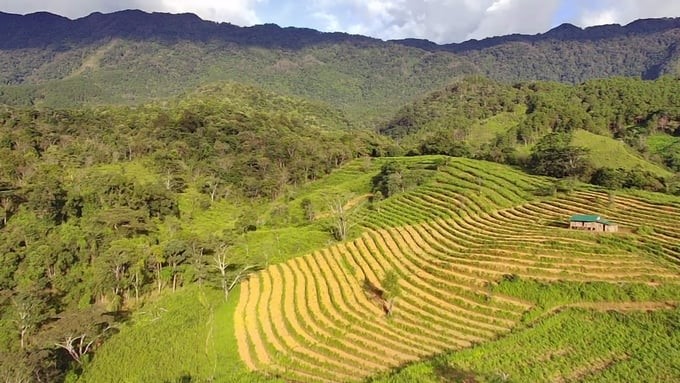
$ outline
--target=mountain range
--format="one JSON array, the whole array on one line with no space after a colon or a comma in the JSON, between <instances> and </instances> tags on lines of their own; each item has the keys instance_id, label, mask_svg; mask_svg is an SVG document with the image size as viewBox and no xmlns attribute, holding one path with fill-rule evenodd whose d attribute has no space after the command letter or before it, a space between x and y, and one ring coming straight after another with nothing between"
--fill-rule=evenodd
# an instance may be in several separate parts
<instances>
[{"instance_id":1,"label":"mountain range","mask_svg":"<svg viewBox=\"0 0 680 383\"><path fill-rule=\"evenodd\" d=\"M280 93L298 96L327 103L342 109L350 119L367 123L388 118L402 105L469 75L481 75L504 82L539 80L579 83L594 78L629 76L650 79L680 72L680 53L676 44L680 39L680 18L638 20L625 26L609 25L585 28L564 24L543 34L531 35L512 35L441 45L425 40L412 39L384 41L368 37L343 33L326 33L304 28L284 28L271 24L244 27L202 20L194 14L166 14L129 10L107 14L97 13L75 20L44 12L21 15L0 12L0 103L21 106L65 107L98 104L132 104L175 96L212 82L221 81L246 83Z\"/></svg>"}]
</instances>

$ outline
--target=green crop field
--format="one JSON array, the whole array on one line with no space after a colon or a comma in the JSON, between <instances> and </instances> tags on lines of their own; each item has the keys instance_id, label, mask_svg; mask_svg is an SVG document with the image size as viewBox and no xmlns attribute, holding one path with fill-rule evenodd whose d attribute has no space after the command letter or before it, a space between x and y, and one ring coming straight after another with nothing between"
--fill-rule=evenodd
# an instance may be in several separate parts
<instances>
[{"instance_id":1,"label":"green crop field","mask_svg":"<svg viewBox=\"0 0 680 383\"><path fill-rule=\"evenodd\" d=\"M680 317L680 310L676 309L647 312L643 309L625 313L614 311L603 312L579 309L569 309L553 316L545 318L526 330L514 333L502 339L460 352L437 358L429 362L411 365L395 374L377 378L373 382L388 383L414 382L431 383L446 381L463 382L678 382L680 365L678 321Z\"/></svg>"}]
</instances>

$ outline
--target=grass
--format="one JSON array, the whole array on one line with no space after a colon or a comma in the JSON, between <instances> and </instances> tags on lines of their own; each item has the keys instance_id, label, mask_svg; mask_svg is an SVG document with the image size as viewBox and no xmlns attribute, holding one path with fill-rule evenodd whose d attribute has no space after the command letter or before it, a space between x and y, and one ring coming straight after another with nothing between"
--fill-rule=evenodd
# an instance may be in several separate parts
<instances>
[{"instance_id":1,"label":"grass","mask_svg":"<svg viewBox=\"0 0 680 383\"><path fill-rule=\"evenodd\" d=\"M651 163L636 153L624 143L613 139L609 137L597 135L583 130L577 130L574 135L572 144L578 146L584 147L590 150L589 158L596 167L603 167L632 169L638 167L664 177L668 177L673 175L670 171L658 165Z\"/></svg>"},{"instance_id":2,"label":"grass","mask_svg":"<svg viewBox=\"0 0 680 383\"><path fill-rule=\"evenodd\" d=\"M614 139L610 137L599 135L583 130L576 130L573 137L572 145L578 146L586 148L590 151L588 157L595 167L602 167L630 169L639 168L649 171L659 176L665 177L669 177L673 175L671 171L662 166L647 160L623 142ZM659 148L668 142L667 138L651 136L647 141L653 154ZM517 150L518 156L525 159L529 157L531 152L531 146L523 145L518 145Z\"/></svg>"},{"instance_id":3,"label":"grass","mask_svg":"<svg viewBox=\"0 0 680 383\"><path fill-rule=\"evenodd\" d=\"M483 144L491 142L498 134L503 134L510 128L518 125L526 112L526 106L518 106L514 112L503 112L489 118L475 122L471 128L467 141L474 147L478 147Z\"/></svg>"},{"instance_id":4,"label":"grass","mask_svg":"<svg viewBox=\"0 0 680 383\"><path fill-rule=\"evenodd\" d=\"M390 383L411 382L432 383L444 381L489 382L554 382L558 381L603 382L641 381L650 382L670 382L680 380L680 333L675 326L680 318L680 310L629 313L588 311L577 309L570 309L555 315L544 318L530 328L516 332L501 339L430 361L409 366L394 374L376 378L373 382Z\"/></svg>"},{"instance_id":5,"label":"grass","mask_svg":"<svg viewBox=\"0 0 680 383\"><path fill-rule=\"evenodd\" d=\"M651 153L657 154L661 154L665 150L670 147L676 145L680 145L680 137L674 137L667 134L654 134L646 138L646 143L648 148Z\"/></svg>"},{"instance_id":6,"label":"grass","mask_svg":"<svg viewBox=\"0 0 680 383\"><path fill-rule=\"evenodd\" d=\"M223 296L218 290L206 287L193 286L172 294L166 295L135 312L129 322L122 325L119 333L115 335L102 346L79 380L81 382L179 382L236 381L251 382L265 381L262 377L248 372L241 362L235 347L233 328L225 324L231 323L239 291L233 291L229 302L225 303Z\"/></svg>"},{"instance_id":7,"label":"grass","mask_svg":"<svg viewBox=\"0 0 680 383\"><path fill-rule=\"evenodd\" d=\"M600 282L584 282L586 283L564 281L556 283L548 283L519 278L513 281L504 281L493 287L493 292L529 301L535 304L535 309L527 312L524 318L526 322L533 320L538 316L562 306L587 302L659 302L676 300L680 298L680 284L667 284L659 286L651 286L647 284L631 283L616 284Z\"/></svg>"}]
</instances>

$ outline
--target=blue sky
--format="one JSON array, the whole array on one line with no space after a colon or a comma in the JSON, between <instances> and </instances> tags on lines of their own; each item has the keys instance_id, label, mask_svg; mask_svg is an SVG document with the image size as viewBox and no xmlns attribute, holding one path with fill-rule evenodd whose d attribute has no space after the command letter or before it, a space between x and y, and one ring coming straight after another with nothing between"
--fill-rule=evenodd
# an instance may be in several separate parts
<instances>
[{"instance_id":1,"label":"blue sky","mask_svg":"<svg viewBox=\"0 0 680 383\"><path fill-rule=\"evenodd\" d=\"M384 39L407 38L424 38L441 43L458 42L473 38L481 38L512 33L539 33L565 22L585 26L613 23L626 24L638 18L657 17L680 17L680 1L674 0L188 0L0 0L0 11L23 14L43 10L74 18L82 17L94 11L109 12L124 9L141 9L146 11L177 12L192 12L207 20L230 22L239 25L251 25L265 23L276 23L283 26L307 27L325 31L339 31L362 34Z\"/></svg>"}]
</instances>

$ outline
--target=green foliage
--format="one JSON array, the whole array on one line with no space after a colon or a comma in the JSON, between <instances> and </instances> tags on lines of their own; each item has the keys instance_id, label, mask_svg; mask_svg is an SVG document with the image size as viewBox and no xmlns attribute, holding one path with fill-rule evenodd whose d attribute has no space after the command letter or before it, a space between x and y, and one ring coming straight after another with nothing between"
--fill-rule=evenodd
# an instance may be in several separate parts
<instances>
[{"instance_id":1,"label":"green foliage","mask_svg":"<svg viewBox=\"0 0 680 383\"><path fill-rule=\"evenodd\" d=\"M577 147L570 145L571 139L571 135L567 133L552 133L543 137L532 150L531 156L529 160L529 168L533 173L543 175L559 178L571 177L588 176L591 166L586 159L587 151L585 148Z\"/></svg>"},{"instance_id":2,"label":"green foliage","mask_svg":"<svg viewBox=\"0 0 680 383\"><path fill-rule=\"evenodd\" d=\"M388 122L380 126L380 131L397 139L407 153L416 154L435 153L470 157L517 165L527 165L541 174L552 174L562 177L566 173L578 174L588 180L591 167L574 159L586 157L593 166L631 169L638 167L666 178L672 175L664 166L674 166L674 147L671 140L665 139L664 144L657 138L651 156L644 140L650 135L668 137L680 126L677 107L678 79L663 77L655 81L620 78L593 80L574 86L542 82L507 85L478 78L466 79L404 107ZM528 160L524 159L537 144L546 145L545 136L550 135L572 135L569 149L565 144L555 153L551 161L538 161L536 156ZM545 162L558 164L552 170L539 165ZM589 149L587 155L577 148Z\"/></svg>"},{"instance_id":3,"label":"green foliage","mask_svg":"<svg viewBox=\"0 0 680 383\"><path fill-rule=\"evenodd\" d=\"M427 181L432 176L432 171L415 165L410 166L399 161L390 160L382 165L379 173L371 180L373 193L380 193L381 198L386 198L408 190L421 185Z\"/></svg>"},{"instance_id":4,"label":"green foliage","mask_svg":"<svg viewBox=\"0 0 680 383\"><path fill-rule=\"evenodd\" d=\"M590 182L593 184L603 186L609 189L630 188L659 192L666 192L665 179L660 177L653 173L640 168L636 168L629 170L623 169L599 168L592 176Z\"/></svg>"},{"instance_id":5,"label":"green foliage","mask_svg":"<svg viewBox=\"0 0 680 383\"><path fill-rule=\"evenodd\" d=\"M316 104L266 93L246 86L228 85L208 87L177 100L135 107L102 107L78 110L15 109L3 108L0 120L0 149L6 161L0 161L0 223L0 285L3 290L0 303L0 321L8 320L20 311L25 320L0 347L1 352L19 348L23 340L27 355L58 367L59 380L70 370L69 380L87 368L89 356L62 359L53 340L44 347L29 340L46 333L55 316L65 316L81 308L98 307L117 312L132 310L151 295L196 284L220 287L220 282L231 283L233 268L279 261L322 247L331 238L320 223L306 221L303 227L295 227L289 210L300 207L288 199L290 192L321 177L355 157L382 150L383 142L370 133L351 133L347 121L337 112ZM218 244L234 229L238 234L230 251L237 260L216 280L212 272ZM40 299L30 305L39 313L19 310L9 302L24 302L22 291L33 291ZM368 190L371 173L365 174L361 187ZM65 322L53 322L56 327L65 326ZM96 352L101 340L91 346Z\"/></svg>"},{"instance_id":6,"label":"green foliage","mask_svg":"<svg viewBox=\"0 0 680 383\"><path fill-rule=\"evenodd\" d=\"M387 299L395 299L401 295L401 288L399 284L400 278L398 273L394 270L391 269L386 272L381 282L382 287L384 292L384 297Z\"/></svg>"}]
</instances>

